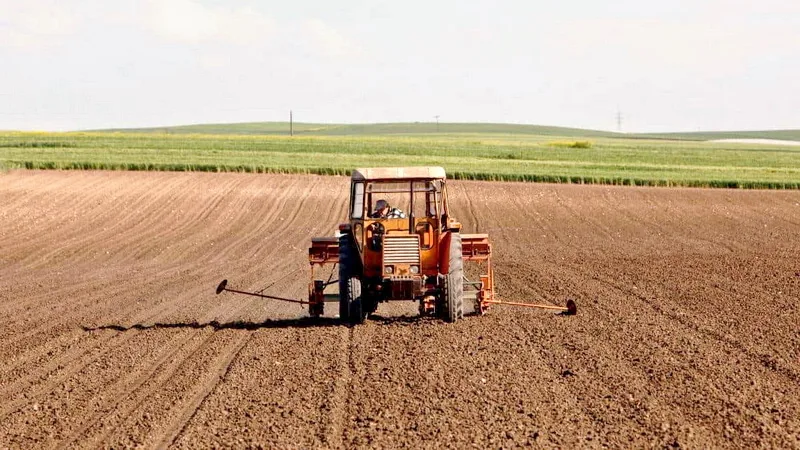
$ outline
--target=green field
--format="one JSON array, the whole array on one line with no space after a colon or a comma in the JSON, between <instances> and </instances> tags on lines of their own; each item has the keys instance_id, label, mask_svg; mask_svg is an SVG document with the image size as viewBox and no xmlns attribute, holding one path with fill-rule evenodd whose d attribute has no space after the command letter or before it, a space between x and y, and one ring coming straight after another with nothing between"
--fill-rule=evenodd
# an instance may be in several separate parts
<instances>
[{"instance_id":1,"label":"green field","mask_svg":"<svg viewBox=\"0 0 800 450\"><path fill-rule=\"evenodd\" d=\"M256 134L257 125L265 129L269 124L239 124L240 129L250 128L252 132L232 131L229 124L218 130L236 134L185 134L170 129L165 132L97 132L41 133L13 132L0 133L0 165L11 168L274 172L332 174L347 174L353 168L361 166L442 165L452 178L464 179L677 186L800 189L800 147L723 143L620 137L614 133L590 132L579 133L572 129L509 125L504 127L533 127L530 132L490 131L423 133L382 133L312 135L314 124L299 124L309 131L295 136ZM409 124L385 124L380 126L397 130ZM589 144L591 148L572 148L576 142ZM216 125L204 125L203 131L212 131ZM280 124L273 124L274 134L279 132Z\"/></svg>"}]
</instances>

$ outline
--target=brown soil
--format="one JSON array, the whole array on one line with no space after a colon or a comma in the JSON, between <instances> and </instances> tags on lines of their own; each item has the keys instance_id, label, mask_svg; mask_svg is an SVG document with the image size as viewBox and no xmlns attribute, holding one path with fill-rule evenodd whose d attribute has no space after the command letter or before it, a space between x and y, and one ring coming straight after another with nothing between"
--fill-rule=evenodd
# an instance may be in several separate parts
<instances>
[{"instance_id":1,"label":"brown soil","mask_svg":"<svg viewBox=\"0 0 800 450\"><path fill-rule=\"evenodd\" d=\"M495 307L489 314L452 324L414 317L414 304L381 305L377 316L357 328L342 326L331 318L311 322L297 305L213 292L220 279L229 278L234 287L299 298L306 296L308 238L331 234L344 214L348 179L335 177L208 174L13 171L0 177L0 448L168 446L363 447L651 447L738 448L800 446L800 192L741 191L499 183L452 182L451 202L466 231L488 232L494 243L499 294L507 300L563 303L568 296L578 300L579 315L571 317L530 309Z\"/></svg>"}]
</instances>

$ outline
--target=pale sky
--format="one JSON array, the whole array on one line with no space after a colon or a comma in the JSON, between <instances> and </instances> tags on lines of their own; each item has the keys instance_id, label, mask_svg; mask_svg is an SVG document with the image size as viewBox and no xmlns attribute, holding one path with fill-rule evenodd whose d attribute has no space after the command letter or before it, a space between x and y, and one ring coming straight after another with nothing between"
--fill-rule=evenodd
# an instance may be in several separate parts
<instances>
[{"instance_id":1,"label":"pale sky","mask_svg":"<svg viewBox=\"0 0 800 450\"><path fill-rule=\"evenodd\" d=\"M286 121L291 108L297 122L432 122L437 114L442 122L507 122L616 130L616 112L622 110L624 132L800 128L800 0L664 0L458 1L378 0L294 1L116 0L0 0L0 129L66 130L253 121Z\"/></svg>"}]
</instances>

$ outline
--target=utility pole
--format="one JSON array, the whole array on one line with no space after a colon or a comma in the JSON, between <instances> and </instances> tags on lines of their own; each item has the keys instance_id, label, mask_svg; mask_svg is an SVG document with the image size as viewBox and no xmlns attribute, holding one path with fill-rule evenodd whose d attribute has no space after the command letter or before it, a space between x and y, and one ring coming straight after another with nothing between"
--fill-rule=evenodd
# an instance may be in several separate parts
<instances>
[{"instance_id":1,"label":"utility pole","mask_svg":"<svg viewBox=\"0 0 800 450\"><path fill-rule=\"evenodd\" d=\"M434 116L436 120L436 131L438 134L439 130L439 115L435 115L437 116Z\"/></svg>"},{"instance_id":2,"label":"utility pole","mask_svg":"<svg viewBox=\"0 0 800 450\"><path fill-rule=\"evenodd\" d=\"M290 136L293 136L293 117L292 110L290 110L289 118Z\"/></svg>"},{"instance_id":3,"label":"utility pole","mask_svg":"<svg viewBox=\"0 0 800 450\"><path fill-rule=\"evenodd\" d=\"M617 126L618 132L622 133L622 114L618 107L618 110L616 116Z\"/></svg>"}]
</instances>

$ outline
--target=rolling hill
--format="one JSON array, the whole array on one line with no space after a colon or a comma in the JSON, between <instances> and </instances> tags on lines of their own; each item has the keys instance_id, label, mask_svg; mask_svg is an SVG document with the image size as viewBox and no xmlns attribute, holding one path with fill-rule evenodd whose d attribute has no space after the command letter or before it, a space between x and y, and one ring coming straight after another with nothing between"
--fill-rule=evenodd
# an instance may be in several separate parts
<instances>
[{"instance_id":1,"label":"rolling hill","mask_svg":"<svg viewBox=\"0 0 800 450\"><path fill-rule=\"evenodd\" d=\"M700 141L722 139L771 139L800 141L800 129L787 130L735 131L649 133L639 133L633 134L565 127L521 124L487 123L437 123L427 122L351 124L329 124L296 122L293 126L295 135L344 136L446 134L490 134L576 137L595 138L600 137L630 139L656 139ZM190 134L198 134L273 135L285 135L289 133L289 122L249 122L247 123L227 123L187 125L145 128L133 128L94 130L101 131L136 133Z\"/></svg>"}]
</instances>

